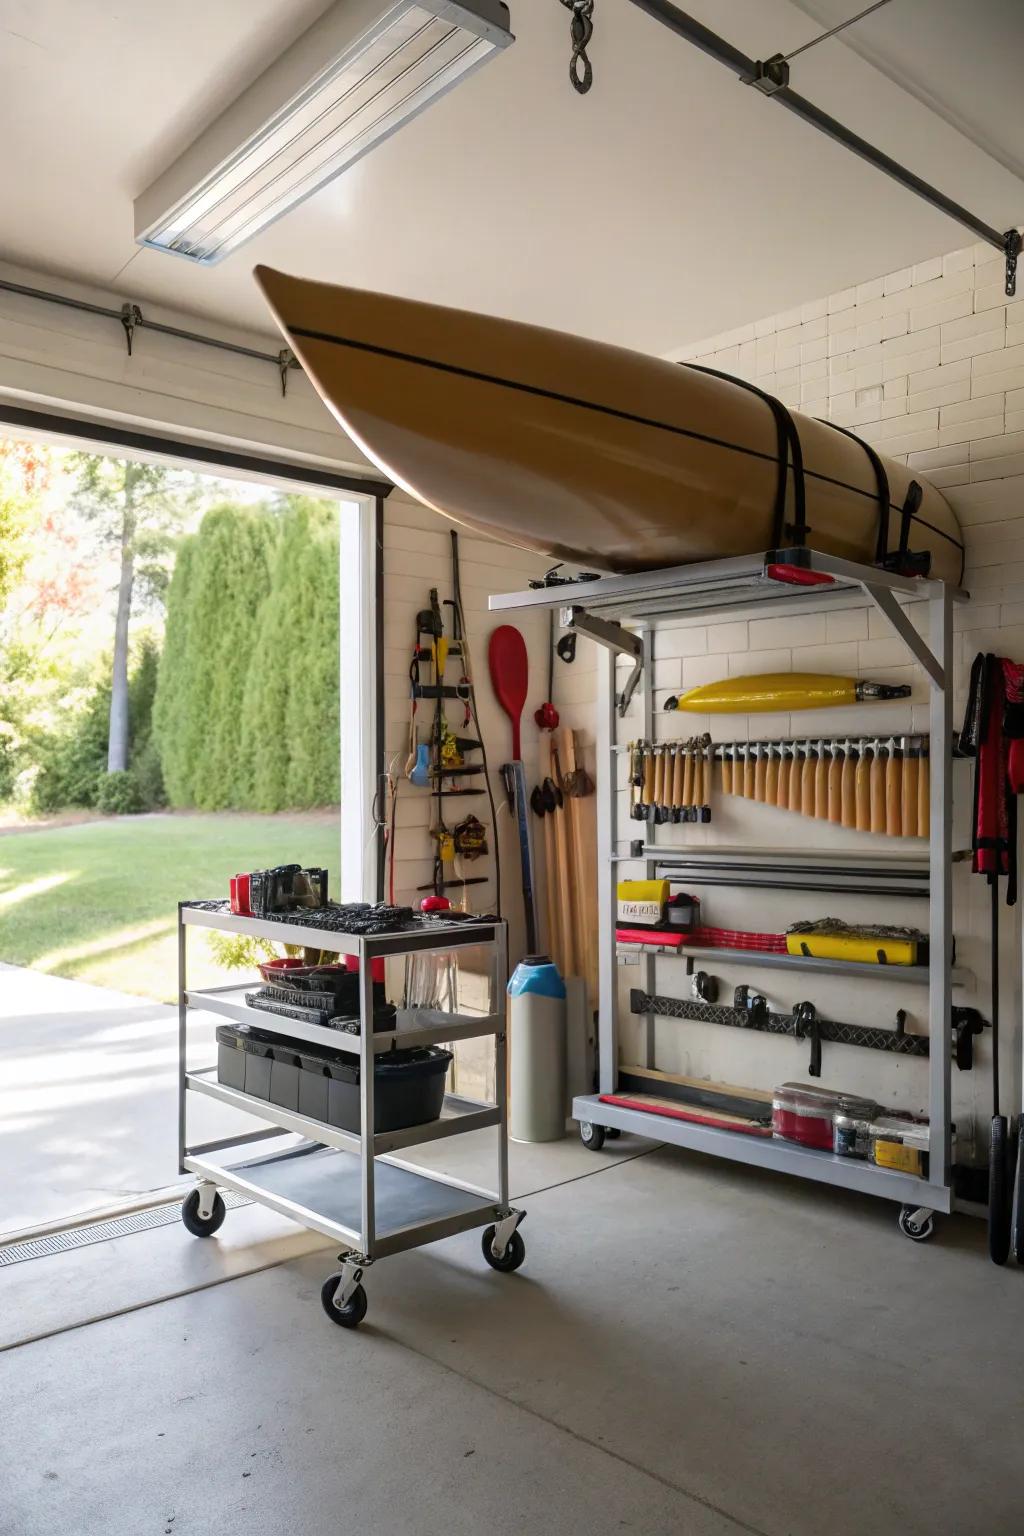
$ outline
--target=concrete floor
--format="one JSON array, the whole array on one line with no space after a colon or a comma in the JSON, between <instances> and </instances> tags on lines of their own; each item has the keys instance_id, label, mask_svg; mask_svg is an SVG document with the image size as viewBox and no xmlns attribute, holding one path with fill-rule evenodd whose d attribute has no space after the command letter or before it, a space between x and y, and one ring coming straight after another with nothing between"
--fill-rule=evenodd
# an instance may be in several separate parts
<instances>
[{"instance_id":1,"label":"concrete floor","mask_svg":"<svg viewBox=\"0 0 1024 1536\"><path fill-rule=\"evenodd\" d=\"M0 964L0 1234L41 1225L116 1204L176 1183L178 1009L94 985ZM197 1094L190 1108L190 1137L197 1142L255 1128L255 1120ZM218 1020L194 1013L189 1020L190 1064L207 1065L215 1060L214 1031Z\"/></svg>"},{"instance_id":2,"label":"concrete floor","mask_svg":"<svg viewBox=\"0 0 1024 1536\"><path fill-rule=\"evenodd\" d=\"M845 1536L883 1529L905 1536L998 1536L1019 1529L1020 1444L1024 1427L1024 1274L987 1263L982 1228L964 1218L944 1219L932 1244L916 1246L897 1234L894 1207L623 1138L611 1155L586 1153L578 1144L515 1150L512 1183L528 1209L526 1265L516 1276L498 1276L483 1264L475 1232L380 1263L368 1275L369 1316L357 1334L332 1328L319 1309L319 1284L333 1266L329 1247L290 1256L295 1231L268 1212L234 1211L214 1242L191 1241L179 1227L0 1271L0 1314L32 1312L60 1330L62 1296L72 1323L94 1270L130 1310L8 1349L0 1357L0 1463L5 1469L0 1531L35 1536L61 1529L77 1536L328 1535L343 1526L368 1536L628 1532L651 1536ZM454 1142L463 1171L486 1177L483 1133ZM445 1166L437 1143L422 1160Z\"/></svg>"}]
</instances>

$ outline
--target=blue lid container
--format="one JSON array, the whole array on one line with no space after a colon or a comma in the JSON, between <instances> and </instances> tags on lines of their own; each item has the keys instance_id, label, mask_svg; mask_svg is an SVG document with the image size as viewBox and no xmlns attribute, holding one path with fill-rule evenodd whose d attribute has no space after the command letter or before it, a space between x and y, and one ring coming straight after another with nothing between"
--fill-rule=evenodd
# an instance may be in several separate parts
<instances>
[{"instance_id":1,"label":"blue lid container","mask_svg":"<svg viewBox=\"0 0 1024 1536\"><path fill-rule=\"evenodd\" d=\"M527 994L562 999L566 998L566 987L557 967L547 955L528 955L518 964L509 981L507 991L510 998Z\"/></svg>"}]
</instances>

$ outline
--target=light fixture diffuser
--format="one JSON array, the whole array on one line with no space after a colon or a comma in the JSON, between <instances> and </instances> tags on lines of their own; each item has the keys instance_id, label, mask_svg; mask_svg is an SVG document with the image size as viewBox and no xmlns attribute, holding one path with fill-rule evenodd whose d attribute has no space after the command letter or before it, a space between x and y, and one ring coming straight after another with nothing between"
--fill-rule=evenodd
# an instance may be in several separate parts
<instances>
[{"instance_id":1,"label":"light fixture diffuser","mask_svg":"<svg viewBox=\"0 0 1024 1536\"><path fill-rule=\"evenodd\" d=\"M205 265L214 265L324 185L513 40L503 0L391 0L340 0L255 81L135 203L136 242Z\"/></svg>"}]
</instances>

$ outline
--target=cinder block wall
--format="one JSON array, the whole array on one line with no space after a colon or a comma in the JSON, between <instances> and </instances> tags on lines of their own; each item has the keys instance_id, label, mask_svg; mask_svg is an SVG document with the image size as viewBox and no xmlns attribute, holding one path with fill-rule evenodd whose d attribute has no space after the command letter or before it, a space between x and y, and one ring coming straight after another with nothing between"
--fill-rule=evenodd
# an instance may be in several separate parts
<instances>
[{"instance_id":1,"label":"cinder block wall","mask_svg":"<svg viewBox=\"0 0 1024 1536\"><path fill-rule=\"evenodd\" d=\"M962 710L968 666L976 651L989 649L1024 661L1024 295L1009 303L1003 293L1003 264L989 247L977 245L877 278L679 350L675 360L700 362L757 382L792 407L846 426L942 488L965 528L970 602L956 612L956 714ZM710 729L715 740L927 731L927 686L878 614L857 608L808 616L730 618L657 632L653 681L657 736L664 740ZM700 717L662 712L667 693L728 676L792 669L833 672L913 684L909 702L800 714ZM806 1076L806 1049L796 1042L659 1019L656 1040L659 1067L761 1087ZM742 980L763 993L779 1009L809 997L832 1017L891 1026L898 1006L908 1008L912 1029L925 1029L925 992L890 983L811 977L713 963L726 995ZM903 840L876 839L719 794L709 829L658 829L667 841L714 842L743 847L903 847ZM771 895L706 889L702 895L709 923L777 931L796 918L839 912L851 919L927 923L924 906L812 895ZM823 1083L873 1094L886 1103L922 1111L927 1107L927 1065L851 1048L825 1045ZM989 1012L988 888L960 866L954 882L958 961L973 972L974 984L954 997ZM1020 956L1016 914L1003 912L1003 1069L1007 1105L1020 1104ZM975 1119L984 1133L991 1107L988 1036L980 1044L981 1070L954 1076L954 1105L966 1142ZM970 772L963 764L956 769L957 846L969 843ZM689 985L679 961L658 962L658 987L682 995ZM624 1054L641 1060L640 1028L626 1027ZM638 984L638 972L626 966L619 974L624 988ZM622 735L640 734L635 707Z\"/></svg>"}]
</instances>

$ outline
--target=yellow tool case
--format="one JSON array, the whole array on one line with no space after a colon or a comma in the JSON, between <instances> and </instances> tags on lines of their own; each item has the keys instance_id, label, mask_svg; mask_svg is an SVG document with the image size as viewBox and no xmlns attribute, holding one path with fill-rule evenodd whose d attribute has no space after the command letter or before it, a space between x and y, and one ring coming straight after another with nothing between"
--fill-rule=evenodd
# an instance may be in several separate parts
<instances>
[{"instance_id":1,"label":"yellow tool case","mask_svg":"<svg viewBox=\"0 0 1024 1536\"><path fill-rule=\"evenodd\" d=\"M847 934L822 932L818 933L797 932L786 934L787 950L790 955L894 965L913 965L917 963L917 942L909 939L852 936Z\"/></svg>"}]
</instances>

